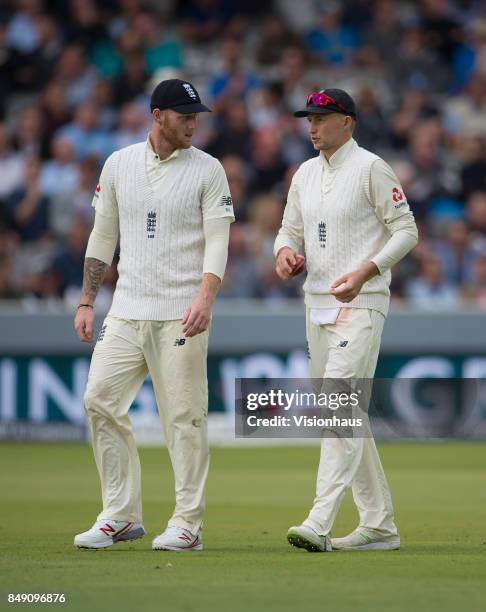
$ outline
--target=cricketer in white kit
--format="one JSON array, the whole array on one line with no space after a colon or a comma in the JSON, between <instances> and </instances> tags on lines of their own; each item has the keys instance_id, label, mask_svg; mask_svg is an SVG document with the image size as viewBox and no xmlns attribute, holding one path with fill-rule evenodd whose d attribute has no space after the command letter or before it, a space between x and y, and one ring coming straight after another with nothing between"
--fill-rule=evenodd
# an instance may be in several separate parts
<instances>
[{"instance_id":1,"label":"cricketer in white kit","mask_svg":"<svg viewBox=\"0 0 486 612\"><path fill-rule=\"evenodd\" d=\"M119 277L110 310L104 322L93 352L84 401L85 409L90 427L95 458L100 477L103 507L92 528L75 536L74 545L85 548L106 548L117 542L136 539L146 534L142 521L140 464L128 414L128 410L148 373L151 377L175 478L175 508L166 530L152 541L152 549L187 551L203 549L201 530L205 505L205 489L209 463L207 432L208 391L207 384L207 350L212 305L224 274L228 250L229 228L234 219L232 202L224 170L216 159L192 146L197 114L209 110L202 104L195 88L185 81L171 79L159 83L151 97L152 125L147 141L114 152L105 163L93 202L96 212L94 225L86 251L83 292L75 321L75 329L82 341L91 342L93 335L93 305L107 268L112 262L118 238L120 242Z\"/></svg>"},{"instance_id":2,"label":"cricketer in white kit","mask_svg":"<svg viewBox=\"0 0 486 612\"><path fill-rule=\"evenodd\" d=\"M312 142L319 155L303 163L293 177L281 228L275 242L276 272L284 280L303 272L305 264L299 249L305 245L307 277L304 283L307 339L309 348L311 377L317 379L374 378L383 326L389 305L391 268L417 244L418 236L416 225L400 183L389 165L376 155L358 146L352 136L356 120L355 103L347 93L338 89L327 89L309 94L305 108L293 114L298 117L307 117ZM349 550L387 550L400 548L400 540L395 522L390 492L373 437L343 437L326 431L321 444L321 453L314 504L308 516L301 525L289 528L287 538L290 544L312 551ZM350 486L359 514L359 526L345 538L331 538L331 529L346 491Z\"/></svg>"}]
</instances>

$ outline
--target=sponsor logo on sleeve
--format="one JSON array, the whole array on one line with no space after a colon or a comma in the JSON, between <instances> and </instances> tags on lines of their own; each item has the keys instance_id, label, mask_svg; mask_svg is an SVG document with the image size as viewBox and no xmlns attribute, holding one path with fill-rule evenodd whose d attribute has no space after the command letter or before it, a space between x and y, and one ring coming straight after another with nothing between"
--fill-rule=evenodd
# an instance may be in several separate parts
<instances>
[{"instance_id":1,"label":"sponsor logo on sleeve","mask_svg":"<svg viewBox=\"0 0 486 612\"><path fill-rule=\"evenodd\" d=\"M233 201L231 196L223 196L221 200L220 206L224 207L225 208L225 212L232 212Z\"/></svg>"},{"instance_id":2,"label":"sponsor logo on sleeve","mask_svg":"<svg viewBox=\"0 0 486 612\"><path fill-rule=\"evenodd\" d=\"M403 193L396 187L395 186L392 190L392 198L395 203L396 203L394 207L397 209L403 206L407 203Z\"/></svg>"}]
</instances>

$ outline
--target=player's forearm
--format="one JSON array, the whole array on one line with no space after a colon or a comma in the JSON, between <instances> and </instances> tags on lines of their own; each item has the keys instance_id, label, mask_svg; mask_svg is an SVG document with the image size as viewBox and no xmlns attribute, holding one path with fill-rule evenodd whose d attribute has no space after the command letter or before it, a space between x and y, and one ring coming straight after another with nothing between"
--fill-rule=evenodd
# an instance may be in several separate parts
<instances>
[{"instance_id":1,"label":"player's forearm","mask_svg":"<svg viewBox=\"0 0 486 612\"><path fill-rule=\"evenodd\" d=\"M288 247L297 252L299 251L304 239L304 229L297 187L293 184L290 188L280 230L279 231L274 244L274 256L277 257L279 251L284 247Z\"/></svg>"},{"instance_id":2,"label":"player's forearm","mask_svg":"<svg viewBox=\"0 0 486 612\"><path fill-rule=\"evenodd\" d=\"M111 265L118 241L119 233L119 223L118 218L105 216L97 211L95 217L94 225L88 241L85 257L96 259Z\"/></svg>"},{"instance_id":3,"label":"player's forearm","mask_svg":"<svg viewBox=\"0 0 486 612\"><path fill-rule=\"evenodd\" d=\"M363 283L369 281L374 277L380 274L380 272L377 266L373 261L370 261L365 264L358 270L363 280Z\"/></svg>"},{"instance_id":4,"label":"player's forearm","mask_svg":"<svg viewBox=\"0 0 486 612\"><path fill-rule=\"evenodd\" d=\"M204 273L201 285L199 291L198 296L206 305L211 306L213 304L220 286L221 285L221 281L219 277L211 273Z\"/></svg>"},{"instance_id":5,"label":"player's forearm","mask_svg":"<svg viewBox=\"0 0 486 612\"><path fill-rule=\"evenodd\" d=\"M81 296L80 303L93 305L103 281L106 271L109 266L104 262L93 258L87 257L84 262L83 291Z\"/></svg>"},{"instance_id":6,"label":"player's forearm","mask_svg":"<svg viewBox=\"0 0 486 612\"><path fill-rule=\"evenodd\" d=\"M274 247L274 256L277 257L280 250L285 247L290 248L298 253L303 242L303 224L300 215L294 206L293 210L289 207L285 212L281 227L275 240Z\"/></svg>"},{"instance_id":7,"label":"player's forearm","mask_svg":"<svg viewBox=\"0 0 486 612\"><path fill-rule=\"evenodd\" d=\"M230 227L232 219L227 217L208 220L203 221L203 228L205 240L205 248L203 266L203 274L210 273L222 280L224 276L227 261Z\"/></svg>"},{"instance_id":8,"label":"player's forearm","mask_svg":"<svg viewBox=\"0 0 486 612\"><path fill-rule=\"evenodd\" d=\"M371 259L378 269L381 275L390 269L404 257L409 251L415 247L418 241L418 236L415 224L405 227L395 231L379 253Z\"/></svg>"}]
</instances>

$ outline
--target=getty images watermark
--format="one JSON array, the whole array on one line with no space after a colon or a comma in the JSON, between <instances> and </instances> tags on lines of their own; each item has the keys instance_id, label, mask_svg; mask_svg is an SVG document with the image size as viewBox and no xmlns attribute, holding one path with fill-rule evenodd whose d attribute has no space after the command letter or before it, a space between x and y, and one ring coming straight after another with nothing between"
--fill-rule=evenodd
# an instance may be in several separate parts
<instances>
[{"instance_id":1,"label":"getty images watermark","mask_svg":"<svg viewBox=\"0 0 486 612\"><path fill-rule=\"evenodd\" d=\"M474 379L267 379L245 378L236 380L235 407L235 437L262 438L317 438L329 436L347 438L372 437L372 431L379 437L411 439L462 437L486 437L486 384L484 380Z\"/></svg>"},{"instance_id":2,"label":"getty images watermark","mask_svg":"<svg viewBox=\"0 0 486 612\"><path fill-rule=\"evenodd\" d=\"M325 432L342 437L370 437L371 433L367 414L372 384L370 380L332 379L275 379L263 381L258 379L238 379L236 385L236 418L235 425L237 437L281 437L285 438L304 437L321 437Z\"/></svg>"}]
</instances>

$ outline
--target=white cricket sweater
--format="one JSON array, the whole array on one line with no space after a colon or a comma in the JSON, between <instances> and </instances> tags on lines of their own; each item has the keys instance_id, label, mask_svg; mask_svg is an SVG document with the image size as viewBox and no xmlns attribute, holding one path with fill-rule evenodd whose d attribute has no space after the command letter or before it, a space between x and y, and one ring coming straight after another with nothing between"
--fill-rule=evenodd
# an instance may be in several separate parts
<instances>
[{"instance_id":1,"label":"white cricket sweater","mask_svg":"<svg viewBox=\"0 0 486 612\"><path fill-rule=\"evenodd\" d=\"M343 307L376 309L386 316L389 305L391 272L390 267L405 255L417 242L417 228L400 184L390 167L376 155L358 146L354 139L350 139L327 161L323 154L304 162L293 177L281 228L275 242L275 255L285 245L297 251L305 244L307 276L304 286L306 305L311 308L328 308ZM359 268L369 261L373 261L381 273L365 283L359 295L349 303L339 302L329 288L340 277Z\"/></svg>"},{"instance_id":2,"label":"white cricket sweater","mask_svg":"<svg viewBox=\"0 0 486 612\"><path fill-rule=\"evenodd\" d=\"M108 158L103 169L94 203L96 211L106 216L118 217L120 232L120 261L118 267L119 277L109 313L120 318L139 320L173 320L182 318L187 308L195 298L202 280L205 242L203 228L203 220L229 217L234 220L232 203L226 176L219 161L195 147L175 151L168 159L160 161L150 158L155 155L149 143L142 142L117 151ZM157 180L155 164L160 164L161 178Z\"/></svg>"}]
</instances>

